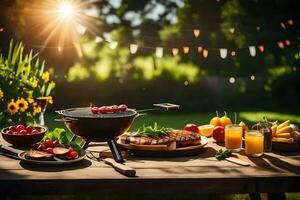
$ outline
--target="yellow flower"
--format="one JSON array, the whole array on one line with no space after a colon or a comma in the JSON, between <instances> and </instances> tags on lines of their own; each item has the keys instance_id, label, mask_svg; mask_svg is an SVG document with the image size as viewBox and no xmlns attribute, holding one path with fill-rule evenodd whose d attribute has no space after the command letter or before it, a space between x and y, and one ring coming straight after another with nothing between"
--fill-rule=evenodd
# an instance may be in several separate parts
<instances>
[{"instance_id":1,"label":"yellow flower","mask_svg":"<svg viewBox=\"0 0 300 200\"><path fill-rule=\"evenodd\" d=\"M43 79L45 83L49 82L50 78L50 75L48 71L44 72L42 75L42 79Z\"/></svg>"},{"instance_id":2,"label":"yellow flower","mask_svg":"<svg viewBox=\"0 0 300 200\"><path fill-rule=\"evenodd\" d=\"M0 89L0 99L2 99L4 95L3 91Z\"/></svg>"},{"instance_id":3,"label":"yellow flower","mask_svg":"<svg viewBox=\"0 0 300 200\"><path fill-rule=\"evenodd\" d=\"M28 103L30 103L30 104L34 103L34 99L30 97L27 98Z\"/></svg>"},{"instance_id":4,"label":"yellow flower","mask_svg":"<svg viewBox=\"0 0 300 200\"><path fill-rule=\"evenodd\" d=\"M53 100L52 96L47 96L47 103L52 104L53 104Z\"/></svg>"},{"instance_id":5,"label":"yellow flower","mask_svg":"<svg viewBox=\"0 0 300 200\"><path fill-rule=\"evenodd\" d=\"M35 79L34 78L31 82L31 86L34 88L36 88L38 83L39 82Z\"/></svg>"},{"instance_id":6,"label":"yellow flower","mask_svg":"<svg viewBox=\"0 0 300 200\"><path fill-rule=\"evenodd\" d=\"M41 108L39 106L35 106L37 107L34 107L33 112L33 116L34 116L39 113L41 112Z\"/></svg>"},{"instance_id":7,"label":"yellow flower","mask_svg":"<svg viewBox=\"0 0 300 200\"><path fill-rule=\"evenodd\" d=\"M17 104L20 111L21 112L25 112L27 110L28 106L28 102L23 98L19 99L16 101L16 105Z\"/></svg>"},{"instance_id":8,"label":"yellow flower","mask_svg":"<svg viewBox=\"0 0 300 200\"><path fill-rule=\"evenodd\" d=\"M16 114L14 113L18 112L18 105L13 101L15 100L11 100L11 102L7 105L7 109L10 113L11 114Z\"/></svg>"}]
</instances>

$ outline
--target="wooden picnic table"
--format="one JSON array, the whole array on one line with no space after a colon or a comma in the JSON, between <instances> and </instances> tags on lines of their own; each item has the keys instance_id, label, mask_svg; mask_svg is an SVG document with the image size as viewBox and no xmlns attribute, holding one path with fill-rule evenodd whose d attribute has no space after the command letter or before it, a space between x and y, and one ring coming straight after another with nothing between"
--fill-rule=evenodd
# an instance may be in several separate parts
<instances>
[{"instance_id":1,"label":"wooden picnic table","mask_svg":"<svg viewBox=\"0 0 300 200\"><path fill-rule=\"evenodd\" d=\"M137 177L129 178L117 172L110 166L101 161L95 161L88 158L78 163L67 166L42 166L32 165L0 155L0 190L2 195L37 194L86 194L90 195L94 194L111 195L137 194L150 195L195 195L225 193L250 193L255 194L269 192L300 192L300 153L265 153L263 157L257 158L247 158L243 153L237 154L240 159L250 162L252 166L244 167L225 161L217 161L214 156L217 150L221 148L210 140L209 144L204 148L202 153L196 156L169 158L159 158L129 157L125 164L136 169ZM107 148L105 144L101 144L96 148L102 150ZM1 138L0 143L5 144Z\"/></svg>"}]
</instances>

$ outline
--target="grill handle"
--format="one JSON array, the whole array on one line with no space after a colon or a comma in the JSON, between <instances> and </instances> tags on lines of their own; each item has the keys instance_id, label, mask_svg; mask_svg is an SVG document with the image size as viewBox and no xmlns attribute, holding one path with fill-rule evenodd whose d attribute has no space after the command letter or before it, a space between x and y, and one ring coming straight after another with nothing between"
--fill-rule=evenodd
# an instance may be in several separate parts
<instances>
[{"instance_id":1,"label":"grill handle","mask_svg":"<svg viewBox=\"0 0 300 200\"><path fill-rule=\"evenodd\" d=\"M59 122L68 122L73 123L77 122L78 119L76 118L67 117L59 119L54 119L54 121Z\"/></svg>"}]
</instances>

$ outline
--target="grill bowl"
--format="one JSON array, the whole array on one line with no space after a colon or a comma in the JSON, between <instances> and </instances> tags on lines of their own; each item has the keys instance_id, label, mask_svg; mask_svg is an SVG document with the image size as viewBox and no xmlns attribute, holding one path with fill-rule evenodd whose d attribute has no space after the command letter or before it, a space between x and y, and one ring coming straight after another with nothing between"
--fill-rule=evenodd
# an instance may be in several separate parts
<instances>
[{"instance_id":1,"label":"grill bowl","mask_svg":"<svg viewBox=\"0 0 300 200\"><path fill-rule=\"evenodd\" d=\"M83 108L74 108L58 111L57 112L63 116L63 120L66 126L70 131L76 135L81 137L88 141L92 142L107 141L112 139L122 134L128 130L133 122L135 117L137 116L137 112L132 109L128 109L124 112L104 114L92 114L89 107Z\"/></svg>"}]
</instances>

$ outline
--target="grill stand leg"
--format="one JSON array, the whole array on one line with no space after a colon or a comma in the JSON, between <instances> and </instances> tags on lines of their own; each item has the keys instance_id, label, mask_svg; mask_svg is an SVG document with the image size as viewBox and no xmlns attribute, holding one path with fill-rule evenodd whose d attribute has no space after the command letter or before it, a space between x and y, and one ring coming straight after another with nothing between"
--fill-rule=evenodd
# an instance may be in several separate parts
<instances>
[{"instance_id":1,"label":"grill stand leg","mask_svg":"<svg viewBox=\"0 0 300 200\"><path fill-rule=\"evenodd\" d=\"M109 146L115 161L119 163L123 163L125 162L123 158L120 150L119 149L117 142L116 143L115 139L111 139L107 141L107 142Z\"/></svg>"}]
</instances>

